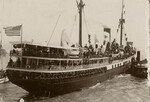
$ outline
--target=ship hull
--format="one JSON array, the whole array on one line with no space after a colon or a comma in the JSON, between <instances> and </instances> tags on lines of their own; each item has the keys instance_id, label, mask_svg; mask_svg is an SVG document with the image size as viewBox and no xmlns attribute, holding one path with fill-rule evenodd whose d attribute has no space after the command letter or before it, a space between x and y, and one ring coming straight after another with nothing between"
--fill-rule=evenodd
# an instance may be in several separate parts
<instances>
[{"instance_id":1,"label":"ship hull","mask_svg":"<svg viewBox=\"0 0 150 102\"><path fill-rule=\"evenodd\" d=\"M133 66L133 68L132 66L128 72L132 75L140 78L146 79L148 75L147 70L149 68L145 67L139 67L141 66L137 67L139 66Z\"/></svg>"},{"instance_id":2,"label":"ship hull","mask_svg":"<svg viewBox=\"0 0 150 102\"><path fill-rule=\"evenodd\" d=\"M18 70L10 69L7 70L7 76L8 76L10 81L15 84L19 86L27 91L31 94L43 96L49 96L51 97L63 94L68 93L86 88L96 84L97 83L105 81L105 80L113 78L116 75L124 73L130 68L130 63L128 63L128 64L116 67L109 70L106 70L104 66L104 68L98 68L96 69L97 71L93 70L85 71L86 74L83 73L85 72L79 73L75 73L74 76L70 76L63 78L59 78L55 76L58 76L53 74L53 79L52 76L49 76L50 73L31 72ZM95 73L93 72L95 71ZM101 70L102 69L104 70Z\"/></svg>"}]
</instances>

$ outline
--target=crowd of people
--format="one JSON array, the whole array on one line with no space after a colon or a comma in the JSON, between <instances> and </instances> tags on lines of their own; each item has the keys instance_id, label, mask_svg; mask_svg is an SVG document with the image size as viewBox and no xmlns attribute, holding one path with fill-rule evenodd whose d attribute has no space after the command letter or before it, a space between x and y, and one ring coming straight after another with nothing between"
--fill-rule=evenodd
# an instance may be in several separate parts
<instances>
[{"instance_id":1,"label":"crowd of people","mask_svg":"<svg viewBox=\"0 0 150 102\"><path fill-rule=\"evenodd\" d=\"M32 69L33 70L39 69L40 71L40 69L43 70L62 70L69 69L67 70L73 69L88 68L92 66L90 65L102 64L104 62L109 62L105 60L107 59L95 59L91 60L87 59L79 60L81 59L77 60L50 60L38 59L22 58L22 62L20 59L21 58L18 58L14 61L11 57L10 60L8 64L9 67L14 68Z\"/></svg>"},{"instance_id":2,"label":"crowd of people","mask_svg":"<svg viewBox=\"0 0 150 102\"><path fill-rule=\"evenodd\" d=\"M95 47L95 49L93 45L91 45L87 46L87 43L84 47L83 56L85 58L89 58L104 57L116 57L113 59L119 59L128 57L136 53L136 50L131 46L133 45L129 45L127 42L127 44L124 48L120 46L119 45L116 41L114 38L114 40L111 44L109 41L104 49L104 45L98 46L96 43ZM114 55L116 56L113 56Z\"/></svg>"},{"instance_id":3,"label":"crowd of people","mask_svg":"<svg viewBox=\"0 0 150 102\"><path fill-rule=\"evenodd\" d=\"M61 68L66 69L68 65L68 67L86 65L88 65L92 63L97 63L99 61L98 63L101 63L104 61L102 60L94 60L92 62L88 59L93 58L109 57L111 61L126 58L136 53L135 49L130 45L128 44L123 48L120 47L118 43L115 40L111 43L107 43L105 50L103 45L99 46L96 43L95 47L92 45L87 46L87 44L83 47L85 48L80 48L79 55L80 58L84 58L83 59L82 61L78 60L74 61L68 60L49 60L43 59L37 60L39 59L22 58L22 62L19 56L16 61L14 61L10 58L9 64L8 65L12 67L16 67L31 68L38 68L53 69L51 70L56 69L61 65ZM21 45L23 50L22 53L23 56L30 56L41 57L58 58L67 58L67 55L65 55L63 49L61 48L56 48L46 47L30 45L25 44L27 45ZM15 45L14 44L14 49L12 50L10 54L20 54L20 48L22 48Z\"/></svg>"},{"instance_id":4,"label":"crowd of people","mask_svg":"<svg viewBox=\"0 0 150 102\"><path fill-rule=\"evenodd\" d=\"M90 44L88 47L87 44L83 47L78 49L80 50L79 52L79 56L76 57L79 58L93 58L106 57L110 57L114 54L120 54L120 56L127 55L125 56L132 55L134 52L135 54L135 51L132 46L127 43L127 44L124 48L120 47L118 43L114 39L112 43L108 42L107 43L104 47L104 45L99 46L98 44L95 44L95 48L94 45ZM54 47L50 47L40 46L25 44L23 44L19 46L18 45L14 45L14 47L12 51L11 50L10 55L18 55L29 56L40 57L57 58L69 58L66 52L67 52L66 49Z\"/></svg>"}]
</instances>

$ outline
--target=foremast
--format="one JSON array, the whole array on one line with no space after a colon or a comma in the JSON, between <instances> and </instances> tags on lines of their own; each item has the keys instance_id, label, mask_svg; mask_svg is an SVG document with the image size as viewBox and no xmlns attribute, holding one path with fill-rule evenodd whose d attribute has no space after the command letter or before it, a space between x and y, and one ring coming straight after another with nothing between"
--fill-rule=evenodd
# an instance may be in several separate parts
<instances>
[{"instance_id":1,"label":"foremast","mask_svg":"<svg viewBox=\"0 0 150 102\"><path fill-rule=\"evenodd\" d=\"M79 4L77 1L77 5L79 12L79 44L81 48L82 46L82 12L83 8L85 5L82 0L80 0Z\"/></svg>"},{"instance_id":2,"label":"foremast","mask_svg":"<svg viewBox=\"0 0 150 102\"><path fill-rule=\"evenodd\" d=\"M121 14L120 25L121 25L120 28L121 26L120 31L120 46L122 46L122 41L123 29L123 24L125 23L124 14L124 9L123 11L124 7L124 0L122 0L122 10Z\"/></svg>"}]
</instances>

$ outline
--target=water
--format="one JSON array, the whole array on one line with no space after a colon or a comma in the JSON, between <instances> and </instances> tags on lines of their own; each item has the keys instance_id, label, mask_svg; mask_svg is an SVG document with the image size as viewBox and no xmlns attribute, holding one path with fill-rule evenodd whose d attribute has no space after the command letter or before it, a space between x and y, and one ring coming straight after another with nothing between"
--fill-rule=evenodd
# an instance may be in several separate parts
<instances>
[{"instance_id":1,"label":"water","mask_svg":"<svg viewBox=\"0 0 150 102\"><path fill-rule=\"evenodd\" d=\"M134 77L128 74L124 74L126 75L119 75L110 80L108 80L102 83L99 83L94 86L88 87L90 88L83 89L80 91L78 91L63 95L51 98L47 97L36 97L30 96L28 92L15 85L10 82L2 84L0 84L0 102L19 102L20 98L24 100L24 102L150 102L149 90L147 84L147 80Z\"/></svg>"},{"instance_id":2,"label":"water","mask_svg":"<svg viewBox=\"0 0 150 102\"><path fill-rule=\"evenodd\" d=\"M29 95L26 91L15 85L10 82L4 84L0 84L0 102L18 102L20 98L24 100L24 102L150 102L149 90L147 84L147 80L140 79L132 76L128 74L125 75L120 75L115 77L111 80L108 80L102 83L99 83L94 86L82 90L59 96L51 98L47 97L34 97Z\"/></svg>"}]
</instances>

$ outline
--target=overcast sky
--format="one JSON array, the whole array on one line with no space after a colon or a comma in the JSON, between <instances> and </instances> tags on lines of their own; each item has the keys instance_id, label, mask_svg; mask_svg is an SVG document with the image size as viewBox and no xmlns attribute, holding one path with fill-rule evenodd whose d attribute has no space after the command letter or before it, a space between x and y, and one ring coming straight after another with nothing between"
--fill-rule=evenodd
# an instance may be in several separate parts
<instances>
[{"instance_id":1,"label":"overcast sky","mask_svg":"<svg viewBox=\"0 0 150 102\"><path fill-rule=\"evenodd\" d=\"M53 45L60 46L60 40L61 34L63 29L65 29L67 34L70 38L73 44L74 43L78 42L78 11L76 3L76 0L0 0L0 28L8 26L18 25L23 24L23 40L31 41L33 39L35 43L39 43L41 44L49 40L57 20L60 14L60 17L57 25L49 45ZM119 19L121 15L121 4L122 0L82 0L85 4L83 18L83 45L87 43L87 37L88 33L92 35L92 42L94 42L94 35L96 35L101 43L103 42L103 37L104 33L103 30L103 26L111 27L112 39L116 38L119 43L120 34L115 31L117 31ZM124 16L126 20L125 25L125 31L128 37L128 41L133 41L137 49L142 51L142 56L146 56L143 54L147 47L148 29L148 16L149 18L148 9L148 0L124 0L125 8L124 7L125 12L125 16ZM11 41L20 40L20 37L9 37L5 36L4 31L2 31L3 35L3 43L4 47L8 49L10 45L8 42ZM75 21L75 15L76 17L76 24ZM86 19L86 25L85 22L85 17Z\"/></svg>"}]
</instances>

